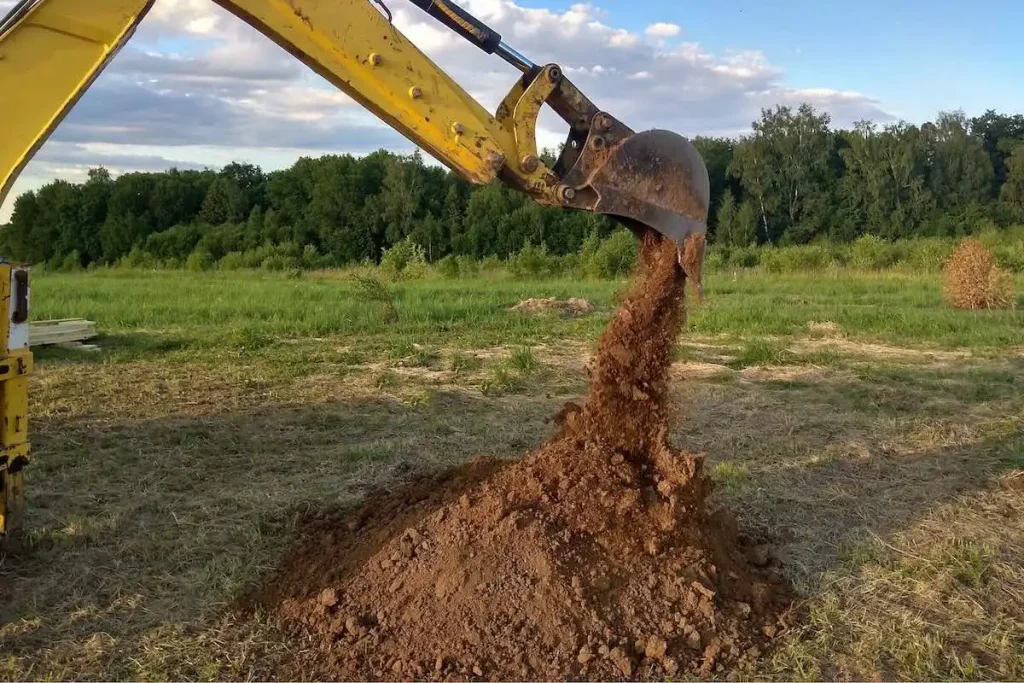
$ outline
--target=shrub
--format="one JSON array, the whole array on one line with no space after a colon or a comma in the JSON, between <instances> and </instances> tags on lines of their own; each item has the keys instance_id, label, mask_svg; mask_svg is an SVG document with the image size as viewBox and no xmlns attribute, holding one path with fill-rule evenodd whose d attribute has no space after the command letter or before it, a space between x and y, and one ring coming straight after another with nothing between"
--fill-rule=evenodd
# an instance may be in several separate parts
<instances>
[{"instance_id":1,"label":"shrub","mask_svg":"<svg viewBox=\"0 0 1024 683\"><path fill-rule=\"evenodd\" d=\"M759 266L761 253L757 247L749 246L731 249L727 266L734 268L753 268Z\"/></svg>"},{"instance_id":2,"label":"shrub","mask_svg":"<svg viewBox=\"0 0 1024 683\"><path fill-rule=\"evenodd\" d=\"M833 256L827 247L819 245L803 245L772 249L766 249L761 252L760 265L770 272L783 273L792 273L823 270L833 265Z\"/></svg>"},{"instance_id":3,"label":"shrub","mask_svg":"<svg viewBox=\"0 0 1024 683\"><path fill-rule=\"evenodd\" d=\"M380 266L385 275L392 280L407 278L414 275L422 276L425 269L421 269L418 264L426 265L425 253L422 247L414 242L409 236L385 251L382 257Z\"/></svg>"},{"instance_id":4,"label":"shrub","mask_svg":"<svg viewBox=\"0 0 1024 683\"><path fill-rule=\"evenodd\" d=\"M302 249L301 260L302 267L309 269L314 269L320 266L321 258L315 245L308 244Z\"/></svg>"},{"instance_id":5,"label":"shrub","mask_svg":"<svg viewBox=\"0 0 1024 683\"><path fill-rule=\"evenodd\" d=\"M395 322L399 319L399 314L394 302L393 294L386 284L376 278L357 275L353 275L351 279L356 288L357 296L364 300L379 303L383 312L386 325Z\"/></svg>"},{"instance_id":6,"label":"shrub","mask_svg":"<svg viewBox=\"0 0 1024 683\"><path fill-rule=\"evenodd\" d=\"M435 264L435 268L442 277L449 279L457 279L460 275L460 265L458 259L452 255L447 255Z\"/></svg>"},{"instance_id":7,"label":"shrub","mask_svg":"<svg viewBox=\"0 0 1024 683\"><path fill-rule=\"evenodd\" d=\"M480 263L472 256L464 255L456 257L460 277L473 277L479 274L480 268Z\"/></svg>"},{"instance_id":8,"label":"shrub","mask_svg":"<svg viewBox=\"0 0 1024 683\"><path fill-rule=\"evenodd\" d=\"M977 239L969 238L962 241L952 254L946 266L944 291L947 301L956 308L973 309L1014 308L1016 303L1012 280L1008 274L997 266L992 251L984 247Z\"/></svg>"},{"instance_id":9,"label":"shrub","mask_svg":"<svg viewBox=\"0 0 1024 683\"><path fill-rule=\"evenodd\" d=\"M881 239L873 235L863 235L852 243L849 250L849 265L855 268L870 270L878 270L888 268L896 262L893 251L890 245Z\"/></svg>"},{"instance_id":10,"label":"shrub","mask_svg":"<svg viewBox=\"0 0 1024 683\"><path fill-rule=\"evenodd\" d=\"M994 221L988 218L984 218L976 223L973 230L973 236L985 247L990 249L1002 243L1003 239L1002 232Z\"/></svg>"},{"instance_id":11,"label":"shrub","mask_svg":"<svg viewBox=\"0 0 1024 683\"><path fill-rule=\"evenodd\" d=\"M402 271L400 279L405 280L411 280L422 279L426 277L430 274L430 268L425 260L419 260L411 262L407 265L404 271Z\"/></svg>"},{"instance_id":12,"label":"shrub","mask_svg":"<svg viewBox=\"0 0 1024 683\"><path fill-rule=\"evenodd\" d=\"M275 254L273 245L263 245L256 248L247 250L241 253L243 267L253 269L262 267L265 260Z\"/></svg>"},{"instance_id":13,"label":"shrub","mask_svg":"<svg viewBox=\"0 0 1024 683\"><path fill-rule=\"evenodd\" d=\"M212 269L216 265L216 261L210 252L202 249L198 249L189 255L186 261L186 269L193 272L198 272Z\"/></svg>"},{"instance_id":14,"label":"shrub","mask_svg":"<svg viewBox=\"0 0 1024 683\"><path fill-rule=\"evenodd\" d=\"M263 269L275 272L292 271L300 268L301 264L298 258L293 256L289 256L282 254L273 254L266 257L260 265Z\"/></svg>"},{"instance_id":15,"label":"shrub","mask_svg":"<svg viewBox=\"0 0 1024 683\"><path fill-rule=\"evenodd\" d=\"M922 238L909 241L906 257L906 265L915 270L932 272L941 270L943 266L949 259L955 244L949 239L939 238Z\"/></svg>"},{"instance_id":16,"label":"shrub","mask_svg":"<svg viewBox=\"0 0 1024 683\"><path fill-rule=\"evenodd\" d=\"M560 257L555 257L555 274L560 275L567 275L577 277L582 276L582 260L579 253L570 253Z\"/></svg>"},{"instance_id":17,"label":"shrub","mask_svg":"<svg viewBox=\"0 0 1024 683\"><path fill-rule=\"evenodd\" d=\"M587 276L604 279L612 279L624 276L630 273L635 266L638 254L637 238L628 230L619 230L603 241L582 266Z\"/></svg>"},{"instance_id":18,"label":"shrub","mask_svg":"<svg viewBox=\"0 0 1024 683\"><path fill-rule=\"evenodd\" d=\"M1024 273L1024 241L1019 241L1012 244L1000 245L993 248L993 254L998 266L1012 272L1019 273Z\"/></svg>"},{"instance_id":19,"label":"shrub","mask_svg":"<svg viewBox=\"0 0 1024 683\"><path fill-rule=\"evenodd\" d=\"M222 270L228 270L228 271L246 268L244 253L235 251L236 252L230 252L220 259L217 266Z\"/></svg>"},{"instance_id":20,"label":"shrub","mask_svg":"<svg viewBox=\"0 0 1024 683\"><path fill-rule=\"evenodd\" d=\"M145 252L139 247L135 245L129 253L118 260L117 265L124 268L153 268L157 266L157 262L152 256Z\"/></svg>"},{"instance_id":21,"label":"shrub","mask_svg":"<svg viewBox=\"0 0 1024 683\"><path fill-rule=\"evenodd\" d=\"M484 258L480 263L480 271L492 273L502 269L504 265L502 261L497 257L492 255Z\"/></svg>"},{"instance_id":22,"label":"shrub","mask_svg":"<svg viewBox=\"0 0 1024 683\"><path fill-rule=\"evenodd\" d=\"M77 250L73 250L73 251L64 256L59 265L58 269L62 272L75 272L83 270L80 255Z\"/></svg>"},{"instance_id":23,"label":"shrub","mask_svg":"<svg viewBox=\"0 0 1024 683\"><path fill-rule=\"evenodd\" d=\"M729 248L725 247L711 247L706 251L704 268L705 272L717 272L726 269L730 252Z\"/></svg>"},{"instance_id":24,"label":"shrub","mask_svg":"<svg viewBox=\"0 0 1024 683\"><path fill-rule=\"evenodd\" d=\"M521 278L535 278L551 276L558 271L560 265L557 258L550 255L545 246L534 246L528 242L518 254L509 260L508 266L511 273L515 276Z\"/></svg>"}]
</instances>

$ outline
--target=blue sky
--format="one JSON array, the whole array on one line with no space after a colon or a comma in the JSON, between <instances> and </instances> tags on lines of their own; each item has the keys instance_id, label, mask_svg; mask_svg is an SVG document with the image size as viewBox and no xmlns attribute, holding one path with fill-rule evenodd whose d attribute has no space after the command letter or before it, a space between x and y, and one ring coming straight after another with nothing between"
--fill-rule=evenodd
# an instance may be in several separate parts
<instances>
[{"instance_id":1,"label":"blue sky","mask_svg":"<svg viewBox=\"0 0 1024 683\"><path fill-rule=\"evenodd\" d=\"M665 127L687 135L742 135L761 107L808 102L831 115L834 125L845 127L864 117L883 123L904 119L919 124L941 111L962 108L971 116L989 109L1024 113L1024 48L1011 35L1024 24L1024 1L864 0L854 3L801 0L740 1L734 0L592 0L587 4L558 0L458 0L504 34L510 43L538 62L556 61L595 102L636 128ZM119 55L26 170L13 195L57 178L81 181L91 166L104 165L115 174L136 170L218 167L233 160L254 162L269 170L290 165L299 155L365 153L381 147L411 153L410 144L311 73L284 52L208 0L158 0L131 44ZM401 29L487 107L495 107L517 75L497 58L487 58L434 23L406 0L387 0ZM550 116L542 120L541 144L555 145L565 134ZM13 203L11 197L0 210L0 222L7 220ZM1 11L13 0L0 0Z\"/></svg>"},{"instance_id":2,"label":"blue sky","mask_svg":"<svg viewBox=\"0 0 1024 683\"><path fill-rule=\"evenodd\" d=\"M1024 25L1024 1L998 0L861 0L854 2L819 0L769 0L765 2L726 0L622 0L597 3L607 14L609 24L640 31L652 21L668 21L682 26L684 39L698 42L714 53L734 49L757 49L764 53L769 62L784 69L787 82L796 87L829 87L860 92L876 97L894 115L916 122L932 119L937 111L961 108L973 115L990 108L1024 113L1024 42L1018 32ZM562 1L523 0L524 6L566 9L575 3Z\"/></svg>"}]
</instances>

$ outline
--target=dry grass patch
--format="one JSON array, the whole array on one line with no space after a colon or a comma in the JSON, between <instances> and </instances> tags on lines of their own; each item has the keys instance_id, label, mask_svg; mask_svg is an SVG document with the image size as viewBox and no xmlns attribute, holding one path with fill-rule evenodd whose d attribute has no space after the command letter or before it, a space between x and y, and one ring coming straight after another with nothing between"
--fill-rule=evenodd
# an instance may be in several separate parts
<instances>
[{"instance_id":1,"label":"dry grass patch","mask_svg":"<svg viewBox=\"0 0 1024 683\"><path fill-rule=\"evenodd\" d=\"M455 351L438 344L425 354L397 337L341 346L338 339L280 344L263 352L220 351L197 365L194 358L170 357L99 363L69 360L42 363L33 379L35 461L31 469L29 534L26 552L0 560L0 678L246 679L300 678L287 647L264 622L240 622L224 612L228 604L278 562L300 516L361 498L369 486L397 486L414 472L448 466L482 453L513 458L531 451L554 427L547 421L564 402L585 390L584 363L593 346L584 340L547 337L541 343ZM922 356L919 351L885 347L885 353L859 354L858 366L817 366L795 383L765 364L781 352L797 363L821 349L782 339L747 351L753 381L715 361L733 357L736 338L684 339L694 352L674 368L678 443L708 456L723 501L738 514L745 529L771 540L789 577L805 592L810 622L760 675L906 678L1021 677L1019 619L1006 607L1019 592L1021 483L1020 441L1024 368L1016 357ZM517 391L484 396L481 387L499 366L523 379ZM1005 512L986 493L998 479ZM910 553L928 562L905 563Z\"/></svg>"},{"instance_id":2,"label":"dry grass patch","mask_svg":"<svg viewBox=\"0 0 1024 683\"><path fill-rule=\"evenodd\" d=\"M555 297L532 298L521 301L509 309L513 312L529 314L548 313L555 313L565 317L576 317L594 312L595 306L585 299L576 297L565 299L559 299Z\"/></svg>"},{"instance_id":3,"label":"dry grass patch","mask_svg":"<svg viewBox=\"0 0 1024 683\"><path fill-rule=\"evenodd\" d=\"M911 527L886 539L872 534L845 549L847 565L822 577L823 592L807 603L808 623L777 652L774 663L777 675L802 678L929 679L991 679L1018 680L1024 677L1024 530L1024 499L1021 491L992 489L969 495L932 511Z\"/></svg>"},{"instance_id":4,"label":"dry grass patch","mask_svg":"<svg viewBox=\"0 0 1024 683\"><path fill-rule=\"evenodd\" d=\"M955 249L946 265L945 272L944 293L947 301L956 308L969 310L982 309L1000 309L1015 308L1016 302L1012 277L997 266L992 251L984 246L977 239L967 238Z\"/></svg>"}]
</instances>

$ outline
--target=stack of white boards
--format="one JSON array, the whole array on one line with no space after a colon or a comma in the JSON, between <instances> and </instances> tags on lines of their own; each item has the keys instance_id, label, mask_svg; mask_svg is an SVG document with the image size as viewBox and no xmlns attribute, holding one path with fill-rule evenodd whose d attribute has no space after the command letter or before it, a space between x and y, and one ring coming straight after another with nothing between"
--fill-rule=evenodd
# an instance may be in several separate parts
<instances>
[{"instance_id":1,"label":"stack of white boards","mask_svg":"<svg viewBox=\"0 0 1024 683\"><path fill-rule=\"evenodd\" d=\"M99 351L98 346L81 343L97 336L96 326L95 322L83 319L66 319L62 320L32 321L29 327L29 342L31 347L52 345L64 348L68 348L85 351Z\"/></svg>"}]
</instances>

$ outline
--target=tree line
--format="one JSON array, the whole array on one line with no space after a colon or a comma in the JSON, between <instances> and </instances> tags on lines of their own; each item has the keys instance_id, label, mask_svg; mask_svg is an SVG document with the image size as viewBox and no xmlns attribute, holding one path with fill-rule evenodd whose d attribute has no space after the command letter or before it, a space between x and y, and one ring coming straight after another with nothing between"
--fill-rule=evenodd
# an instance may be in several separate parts
<instances>
[{"instance_id":1,"label":"tree line","mask_svg":"<svg viewBox=\"0 0 1024 683\"><path fill-rule=\"evenodd\" d=\"M0 231L0 253L15 261L77 267L145 256L167 264L181 263L194 254L213 263L230 255L300 252L323 267L377 260L388 249L406 241L419 246L431 263L447 256L506 257L534 244L557 256L577 252L590 236L607 237L617 228L612 221L592 214L541 207L525 196L498 185L474 187L444 169L424 163L421 155L401 156L381 151L360 158L338 155L299 159L291 168L267 173L252 164L232 163L217 171L170 170L156 173L127 173L114 178L104 168L91 169L84 184L58 180L17 197L10 224ZM763 110L749 135L736 139L699 137L694 141L708 165L712 191L711 240L725 246L782 245L851 241L866 234L886 240L923 236L957 236L979 224L1005 226L1024 220L1024 116L992 112L970 119L961 112L944 112L925 125L859 123L851 130L831 129L829 115L806 105Z\"/></svg>"}]
</instances>

